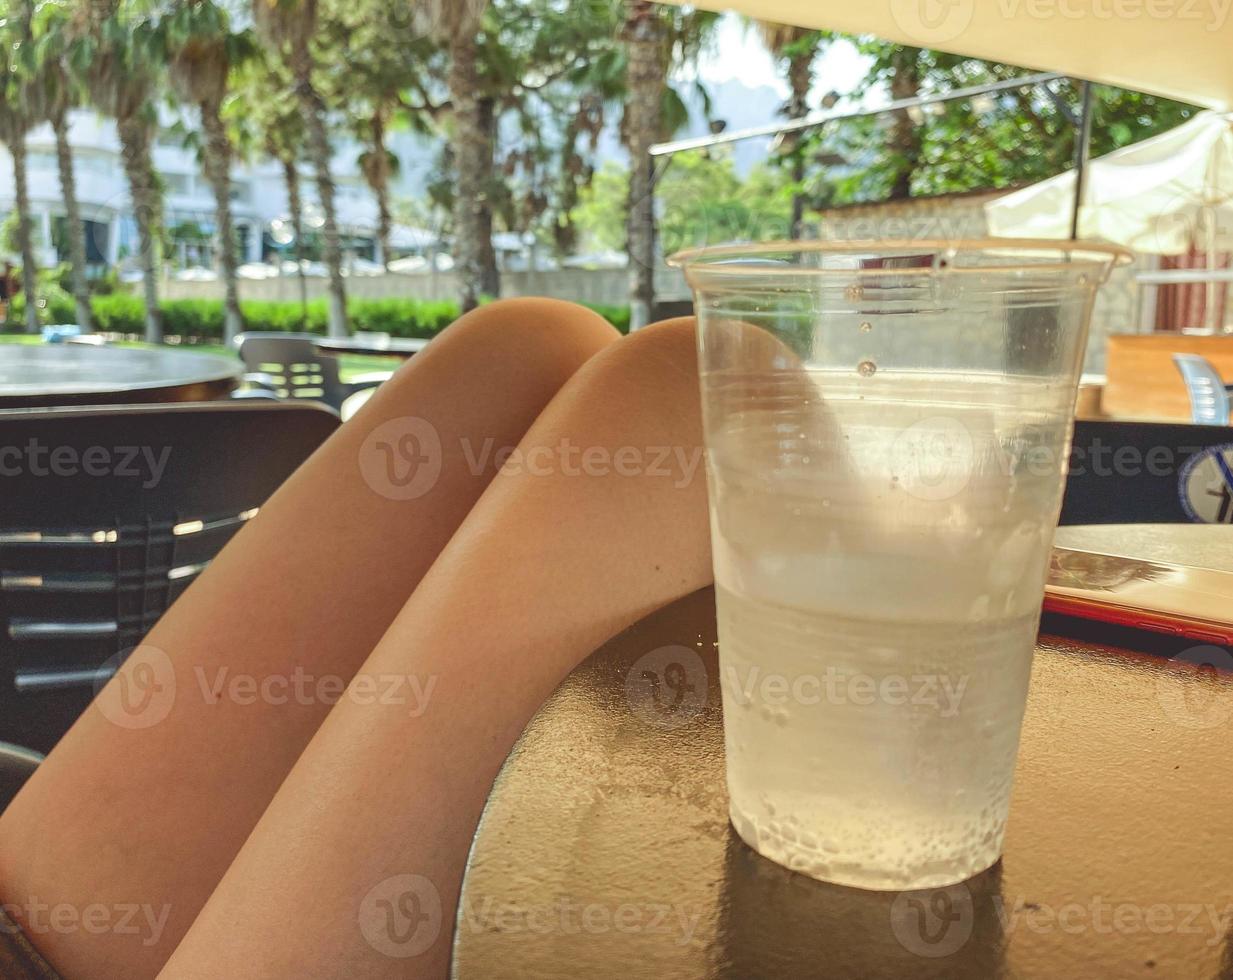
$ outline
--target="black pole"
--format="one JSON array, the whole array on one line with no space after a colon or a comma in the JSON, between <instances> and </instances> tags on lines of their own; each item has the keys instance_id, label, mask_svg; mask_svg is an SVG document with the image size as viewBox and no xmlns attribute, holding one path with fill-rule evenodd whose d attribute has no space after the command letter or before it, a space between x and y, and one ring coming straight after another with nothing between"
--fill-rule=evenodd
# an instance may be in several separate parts
<instances>
[{"instance_id":1,"label":"black pole","mask_svg":"<svg viewBox=\"0 0 1233 980\"><path fill-rule=\"evenodd\" d=\"M1090 81L1084 80L1081 84L1081 113L1076 134L1075 157L1076 177L1070 236L1072 240L1079 238L1081 210L1084 201L1087 179L1087 172L1090 159L1093 115L1093 87Z\"/></svg>"},{"instance_id":2,"label":"black pole","mask_svg":"<svg viewBox=\"0 0 1233 980\"><path fill-rule=\"evenodd\" d=\"M646 295L647 308L646 313L647 321L642 326L655 322L655 273L656 243L658 233L655 204L656 158L648 152L645 163L649 177L648 190L648 217L649 227L647 237L647 254L641 257L646 266L648 281Z\"/></svg>"}]
</instances>

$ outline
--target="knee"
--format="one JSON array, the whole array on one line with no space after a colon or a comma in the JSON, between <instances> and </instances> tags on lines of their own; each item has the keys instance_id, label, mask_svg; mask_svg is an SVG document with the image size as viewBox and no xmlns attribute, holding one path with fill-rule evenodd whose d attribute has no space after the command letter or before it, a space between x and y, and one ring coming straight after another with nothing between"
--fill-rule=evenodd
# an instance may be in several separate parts
<instances>
[{"instance_id":1,"label":"knee","mask_svg":"<svg viewBox=\"0 0 1233 980\"><path fill-rule=\"evenodd\" d=\"M701 402L698 376L694 318L688 317L664 321L632 334L607 347L580 370L569 386L574 418L597 432L619 430L627 435L636 428L650 438L656 431L675 444L702 445Z\"/></svg>"},{"instance_id":2,"label":"knee","mask_svg":"<svg viewBox=\"0 0 1233 980\"><path fill-rule=\"evenodd\" d=\"M473 362L477 358L502 360L505 368L515 370L528 359L563 359L580 363L618 339L620 335L613 326L592 310L570 302L547 298L528 297L501 300L479 307L463 315L444 331L425 352L442 349Z\"/></svg>"},{"instance_id":3,"label":"knee","mask_svg":"<svg viewBox=\"0 0 1233 980\"><path fill-rule=\"evenodd\" d=\"M527 425L558 390L593 356L619 339L619 333L606 320L587 308L558 300L525 298L494 302L463 315L429 344L378 390L356 418L371 420L404 412L407 404L415 404L418 414L431 415L443 424L447 418L469 419L480 406L489 405Z\"/></svg>"}]
</instances>

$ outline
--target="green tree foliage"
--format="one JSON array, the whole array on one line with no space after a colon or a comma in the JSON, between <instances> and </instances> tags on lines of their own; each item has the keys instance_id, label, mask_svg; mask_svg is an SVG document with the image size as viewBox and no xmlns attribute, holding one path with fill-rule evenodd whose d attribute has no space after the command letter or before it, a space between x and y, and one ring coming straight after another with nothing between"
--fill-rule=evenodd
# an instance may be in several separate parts
<instances>
[{"instance_id":1,"label":"green tree foliage","mask_svg":"<svg viewBox=\"0 0 1233 980\"><path fill-rule=\"evenodd\" d=\"M1010 89L992 95L937 104L923 108L835 121L811 132L802 141L802 151L811 164L805 179L805 193L814 208L1016 186L1045 179L1073 166L1079 107L1079 88L1067 79L1048 84ZM1021 68L867 39L860 48L873 59L861 91L883 90L897 99L937 95L1029 75ZM1198 111L1195 107L1160 97L1100 85L1094 87L1093 155L1100 155L1177 126Z\"/></svg>"},{"instance_id":2,"label":"green tree foliage","mask_svg":"<svg viewBox=\"0 0 1233 980\"><path fill-rule=\"evenodd\" d=\"M666 254L688 247L730 241L784 238L789 234L792 218L793 182L780 169L766 165L755 167L743 181L736 173L730 154L690 152L677 155L658 181L657 196L662 203L659 225L663 248ZM627 170L611 161L599 168L589 186L582 192L573 217L587 246L597 250L623 250L625 241Z\"/></svg>"}]
</instances>

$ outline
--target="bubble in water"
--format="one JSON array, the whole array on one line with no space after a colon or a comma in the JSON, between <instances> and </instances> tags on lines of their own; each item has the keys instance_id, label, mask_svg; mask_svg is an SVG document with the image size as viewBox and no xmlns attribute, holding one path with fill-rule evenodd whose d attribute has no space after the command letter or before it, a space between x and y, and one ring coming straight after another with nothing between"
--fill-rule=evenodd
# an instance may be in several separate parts
<instances>
[{"instance_id":1,"label":"bubble in water","mask_svg":"<svg viewBox=\"0 0 1233 980\"><path fill-rule=\"evenodd\" d=\"M858 373L863 377L871 377L877 372L877 364L872 360L867 359L861 361L857 367Z\"/></svg>"},{"instance_id":2,"label":"bubble in water","mask_svg":"<svg viewBox=\"0 0 1233 980\"><path fill-rule=\"evenodd\" d=\"M869 333L873 328L873 324L867 321L860 324L860 331L863 333Z\"/></svg>"}]
</instances>

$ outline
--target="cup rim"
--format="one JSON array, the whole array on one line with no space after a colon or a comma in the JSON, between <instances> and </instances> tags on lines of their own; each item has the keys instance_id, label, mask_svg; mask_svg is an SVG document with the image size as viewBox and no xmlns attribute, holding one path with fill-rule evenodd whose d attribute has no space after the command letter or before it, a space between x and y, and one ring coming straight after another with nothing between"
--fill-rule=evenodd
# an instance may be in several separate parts
<instances>
[{"instance_id":1,"label":"cup rim","mask_svg":"<svg viewBox=\"0 0 1233 980\"><path fill-rule=\"evenodd\" d=\"M986 275L992 272L1028 274L1053 273L1087 267L1099 271L1102 281L1114 267L1124 267L1134 261L1135 253L1126 247L1106 242L1067 239L987 238L973 239L925 239L781 240L753 243L728 243L684 249L666 258L669 267L681 269L688 279L696 275L729 278L756 275L795 278L833 278L926 277L936 275ZM849 254L867 253L874 258L880 253L907 251L934 252L934 262L926 267L826 268L783 265L772 268L758 261L761 256L786 253ZM1054 262L1017 263L1010 256L1005 264L966 266L940 263L943 258L964 253L1003 251L1067 256Z\"/></svg>"}]
</instances>

